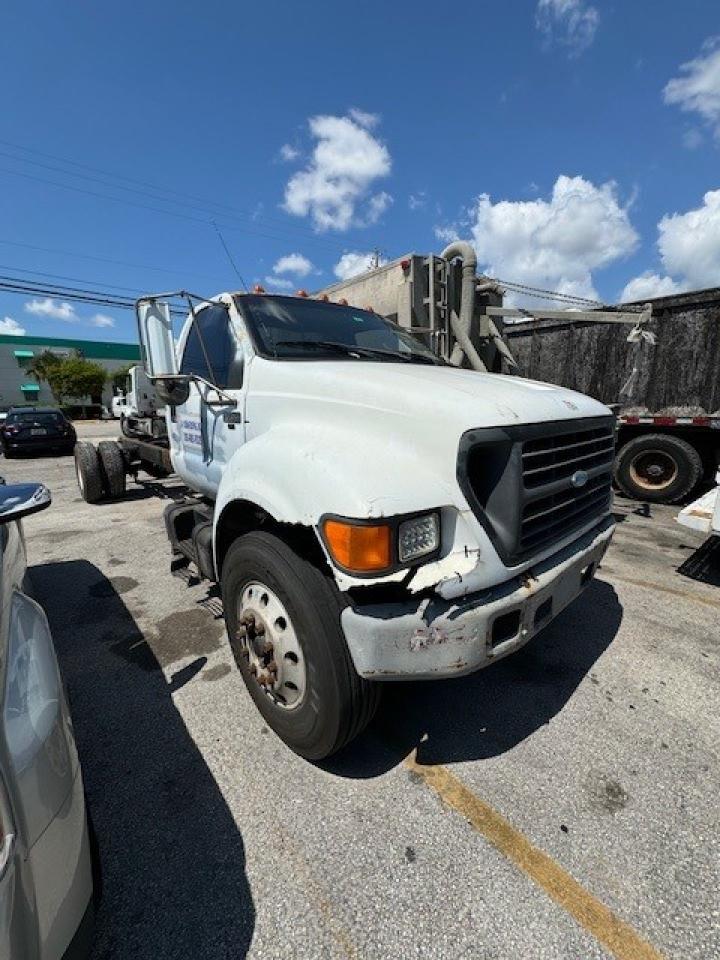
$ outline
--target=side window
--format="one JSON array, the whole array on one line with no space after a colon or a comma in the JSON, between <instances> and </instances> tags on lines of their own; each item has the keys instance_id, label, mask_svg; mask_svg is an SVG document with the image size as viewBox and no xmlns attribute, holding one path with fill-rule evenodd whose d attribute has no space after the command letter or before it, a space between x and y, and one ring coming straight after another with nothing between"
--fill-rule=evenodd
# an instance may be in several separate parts
<instances>
[{"instance_id":1,"label":"side window","mask_svg":"<svg viewBox=\"0 0 720 960\"><path fill-rule=\"evenodd\" d=\"M205 308L198 312L187 339L180 369L181 373L194 374L216 384L219 388L239 388L242 384L242 357L238 355L238 347L230 325L227 308L220 305ZM208 367L208 358L212 369Z\"/></svg>"}]
</instances>

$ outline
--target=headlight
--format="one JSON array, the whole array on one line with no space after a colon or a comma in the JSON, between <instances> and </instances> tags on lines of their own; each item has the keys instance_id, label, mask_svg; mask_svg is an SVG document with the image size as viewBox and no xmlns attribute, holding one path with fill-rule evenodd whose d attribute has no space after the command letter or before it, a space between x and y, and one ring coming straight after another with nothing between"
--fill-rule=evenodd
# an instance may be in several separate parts
<instances>
[{"instance_id":1,"label":"headlight","mask_svg":"<svg viewBox=\"0 0 720 960\"><path fill-rule=\"evenodd\" d=\"M348 573L362 575L378 575L392 572L437 551L440 545L440 519L438 511L404 519L400 517L376 521L336 517L328 517L322 521L320 529L325 546L334 562Z\"/></svg>"},{"instance_id":2,"label":"headlight","mask_svg":"<svg viewBox=\"0 0 720 960\"><path fill-rule=\"evenodd\" d=\"M398 529L398 553L400 562L405 563L433 552L439 547L439 519L437 513L431 513L402 522Z\"/></svg>"}]
</instances>

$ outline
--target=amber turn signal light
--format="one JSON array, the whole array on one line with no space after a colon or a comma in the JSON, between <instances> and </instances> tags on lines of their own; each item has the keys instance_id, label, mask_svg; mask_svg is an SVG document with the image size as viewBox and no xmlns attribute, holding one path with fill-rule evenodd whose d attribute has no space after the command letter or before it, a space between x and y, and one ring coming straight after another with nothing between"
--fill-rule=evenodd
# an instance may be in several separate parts
<instances>
[{"instance_id":1,"label":"amber turn signal light","mask_svg":"<svg viewBox=\"0 0 720 960\"><path fill-rule=\"evenodd\" d=\"M387 524L371 525L357 525L349 522L329 519L324 522L324 533L327 546L333 558L341 567L354 572L364 572L377 571L389 568L392 564L391 551L391 529Z\"/></svg>"}]
</instances>

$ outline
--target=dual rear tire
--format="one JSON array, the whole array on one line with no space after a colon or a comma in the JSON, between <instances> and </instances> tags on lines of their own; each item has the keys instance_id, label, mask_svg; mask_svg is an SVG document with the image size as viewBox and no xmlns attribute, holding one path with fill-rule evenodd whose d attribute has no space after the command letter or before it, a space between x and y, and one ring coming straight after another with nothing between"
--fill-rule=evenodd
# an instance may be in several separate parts
<instances>
[{"instance_id":1,"label":"dual rear tire","mask_svg":"<svg viewBox=\"0 0 720 960\"><path fill-rule=\"evenodd\" d=\"M74 447L75 466L78 485L83 499L89 503L96 503L104 497L121 497L126 491L126 469L121 449L115 441L101 441L96 449L89 441L79 441Z\"/></svg>"}]
</instances>

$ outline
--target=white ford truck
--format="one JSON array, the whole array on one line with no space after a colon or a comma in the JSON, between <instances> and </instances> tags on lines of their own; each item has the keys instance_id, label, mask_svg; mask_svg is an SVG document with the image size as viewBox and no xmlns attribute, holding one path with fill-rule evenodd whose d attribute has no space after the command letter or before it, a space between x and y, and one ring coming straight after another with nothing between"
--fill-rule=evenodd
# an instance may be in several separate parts
<instances>
[{"instance_id":1,"label":"white ford truck","mask_svg":"<svg viewBox=\"0 0 720 960\"><path fill-rule=\"evenodd\" d=\"M193 493L165 510L166 528L176 555L194 561L201 575L220 582L230 645L246 686L265 720L294 751L310 759L326 758L358 734L374 714L382 681L460 676L488 665L521 647L576 597L592 578L612 536L611 490L615 424L610 410L595 400L559 387L450 366L405 330L371 311L318 299L257 293L196 299L176 345L166 297L148 297L138 302L139 327L147 372L166 407L168 443L173 469Z\"/></svg>"}]
</instances>

